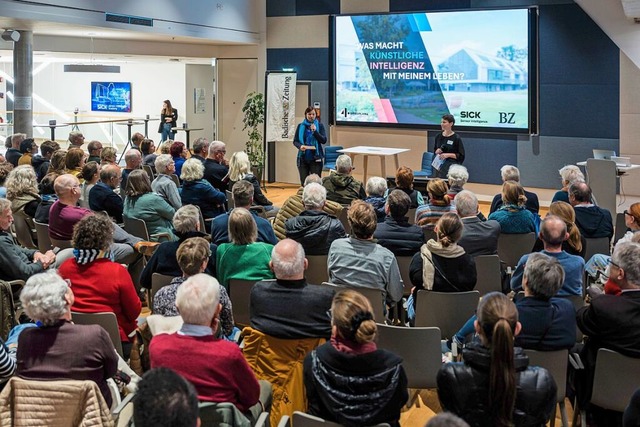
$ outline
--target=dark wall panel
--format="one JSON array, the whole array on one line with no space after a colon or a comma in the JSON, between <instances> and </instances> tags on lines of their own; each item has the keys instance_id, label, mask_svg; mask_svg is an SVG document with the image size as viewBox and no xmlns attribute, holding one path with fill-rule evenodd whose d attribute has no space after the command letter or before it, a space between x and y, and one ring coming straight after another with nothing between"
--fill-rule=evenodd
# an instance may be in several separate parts
<instances>
[{"instance_id":1,"label":"dark wall panel","mask_svg":"<svg viewBox=\"0 0 640 427\"><path fill-rule=\"evenodd\" d=\"M329 70L330 66L329 59L329 48L281 48L279 49L267 49L267 70L281 70L284 68L292 68L296 70L298 80L329 80Z\"/></svg>"},{"instance_id":2,"label":"dark wall panel","mask_svg":"<svg viewBox=\"0 0 640 427\"><path fill-rule=\"evenodd\" d=\"M340 14L340 0L315 0L311 1L307 0L295 0L296 8L296 15L301 16L306 15Z\"/></svg>"},{"instance_id":3,"label":"dark wall panel","mask_svg":"<svg viewBox=\"0 0 640 427\"><path fill-rule=\"evenodd\" d=\"M390 12L402 12L419 11L438 10L461 9L469 9L472 0L389 0L389 6Z\"/></svg>"},{"instance_id":4,"label":"dark wall panel","mask_svg":"<svg viewBox=\"0 0 640 427\"><path fill-rule=\"evenodd\" d=\"M267 17L288 16L296 16L295 2L288 0L267 0L266 7L266 13Z\"/></svg>"}]
</instances>

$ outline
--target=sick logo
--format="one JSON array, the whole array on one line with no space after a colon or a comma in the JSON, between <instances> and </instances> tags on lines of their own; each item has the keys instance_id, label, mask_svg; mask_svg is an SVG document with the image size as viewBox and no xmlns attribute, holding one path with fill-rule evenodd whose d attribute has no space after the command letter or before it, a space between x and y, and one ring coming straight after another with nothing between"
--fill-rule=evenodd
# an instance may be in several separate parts
<instances>
[{"instance_id":1,"label":"sick logo","mask_svg":"<svg viewBox=\"0 0 640 427\"><path fill-rule=\"evenodd\" d=\"M480 119L481 117L481 112L475 111L461 111L460 116L461 114L461 118L471 118Z\"/></svg>"}]
</instances>

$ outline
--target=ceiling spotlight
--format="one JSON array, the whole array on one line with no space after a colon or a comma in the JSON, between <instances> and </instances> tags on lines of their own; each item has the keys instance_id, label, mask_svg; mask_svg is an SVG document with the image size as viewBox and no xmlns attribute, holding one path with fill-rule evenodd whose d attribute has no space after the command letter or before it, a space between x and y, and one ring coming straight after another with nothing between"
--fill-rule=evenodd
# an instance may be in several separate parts
<instances>
[{"instance_id":1,"label":"ceiling spotlight","mask_svg":"<svg viewBox=\"0 0 640 427\"><path fill-rule=\"evenodd\" d=\"M20 38L20 34L18 31L14 30L7 29L2 33L1 37L3 40L8 41L18 42Z\"/></svg>"}]
</instances>

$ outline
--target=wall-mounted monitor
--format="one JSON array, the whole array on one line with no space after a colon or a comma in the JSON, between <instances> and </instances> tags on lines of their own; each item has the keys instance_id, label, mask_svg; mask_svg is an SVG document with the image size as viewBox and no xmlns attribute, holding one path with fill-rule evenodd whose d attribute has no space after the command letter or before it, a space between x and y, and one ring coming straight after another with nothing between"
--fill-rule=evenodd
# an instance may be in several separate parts
<instances>
[{"instance_id":1,"label":"wall-mounted monitor","mask_svg":"<svg viewBox=\"0 0 640 427\"><path fill-rule=\"evenodd\" d=\"M332 85L334 122L340 124L432 128L438 128L443 114L454 114L457 130L527 133L537 130L537 18L536 8L518 8L503 10L485 10L363 15L342 15L332 17L334 80Z\"/></svg>"},{"instance_id":2,"label":"wall-mounted monitor","mask_svg":"<svg viewBox=\"0 0 640 427\"><path fill-rule=\"evenodd\" d=\"M131 112L131 82L91 82L91 111L118 112Z\"/></svg>"}]
</instances>

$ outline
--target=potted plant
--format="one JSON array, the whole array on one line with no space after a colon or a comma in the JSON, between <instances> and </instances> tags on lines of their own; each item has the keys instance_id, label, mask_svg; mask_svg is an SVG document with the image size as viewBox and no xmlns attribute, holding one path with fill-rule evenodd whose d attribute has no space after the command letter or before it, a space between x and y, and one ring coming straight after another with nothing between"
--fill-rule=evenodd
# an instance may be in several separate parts
<instances>
[{"instance_id":1,"label":"potted plant","mask_svg":"<svg viewBox=\"0 0 640 427\"><path fill-rule=\"evenodd\" d=\"M263 93L251 92L247 96L244 106L241 108L244 115L243 121L244 125L243 130L248 129L248 140L245 145L247 154L253 168L257 169L260 172L254 175L261 177L264 164L264 157L263 136L262 132L265 118L265 105Z\"/></svg>"}]
</instances>

